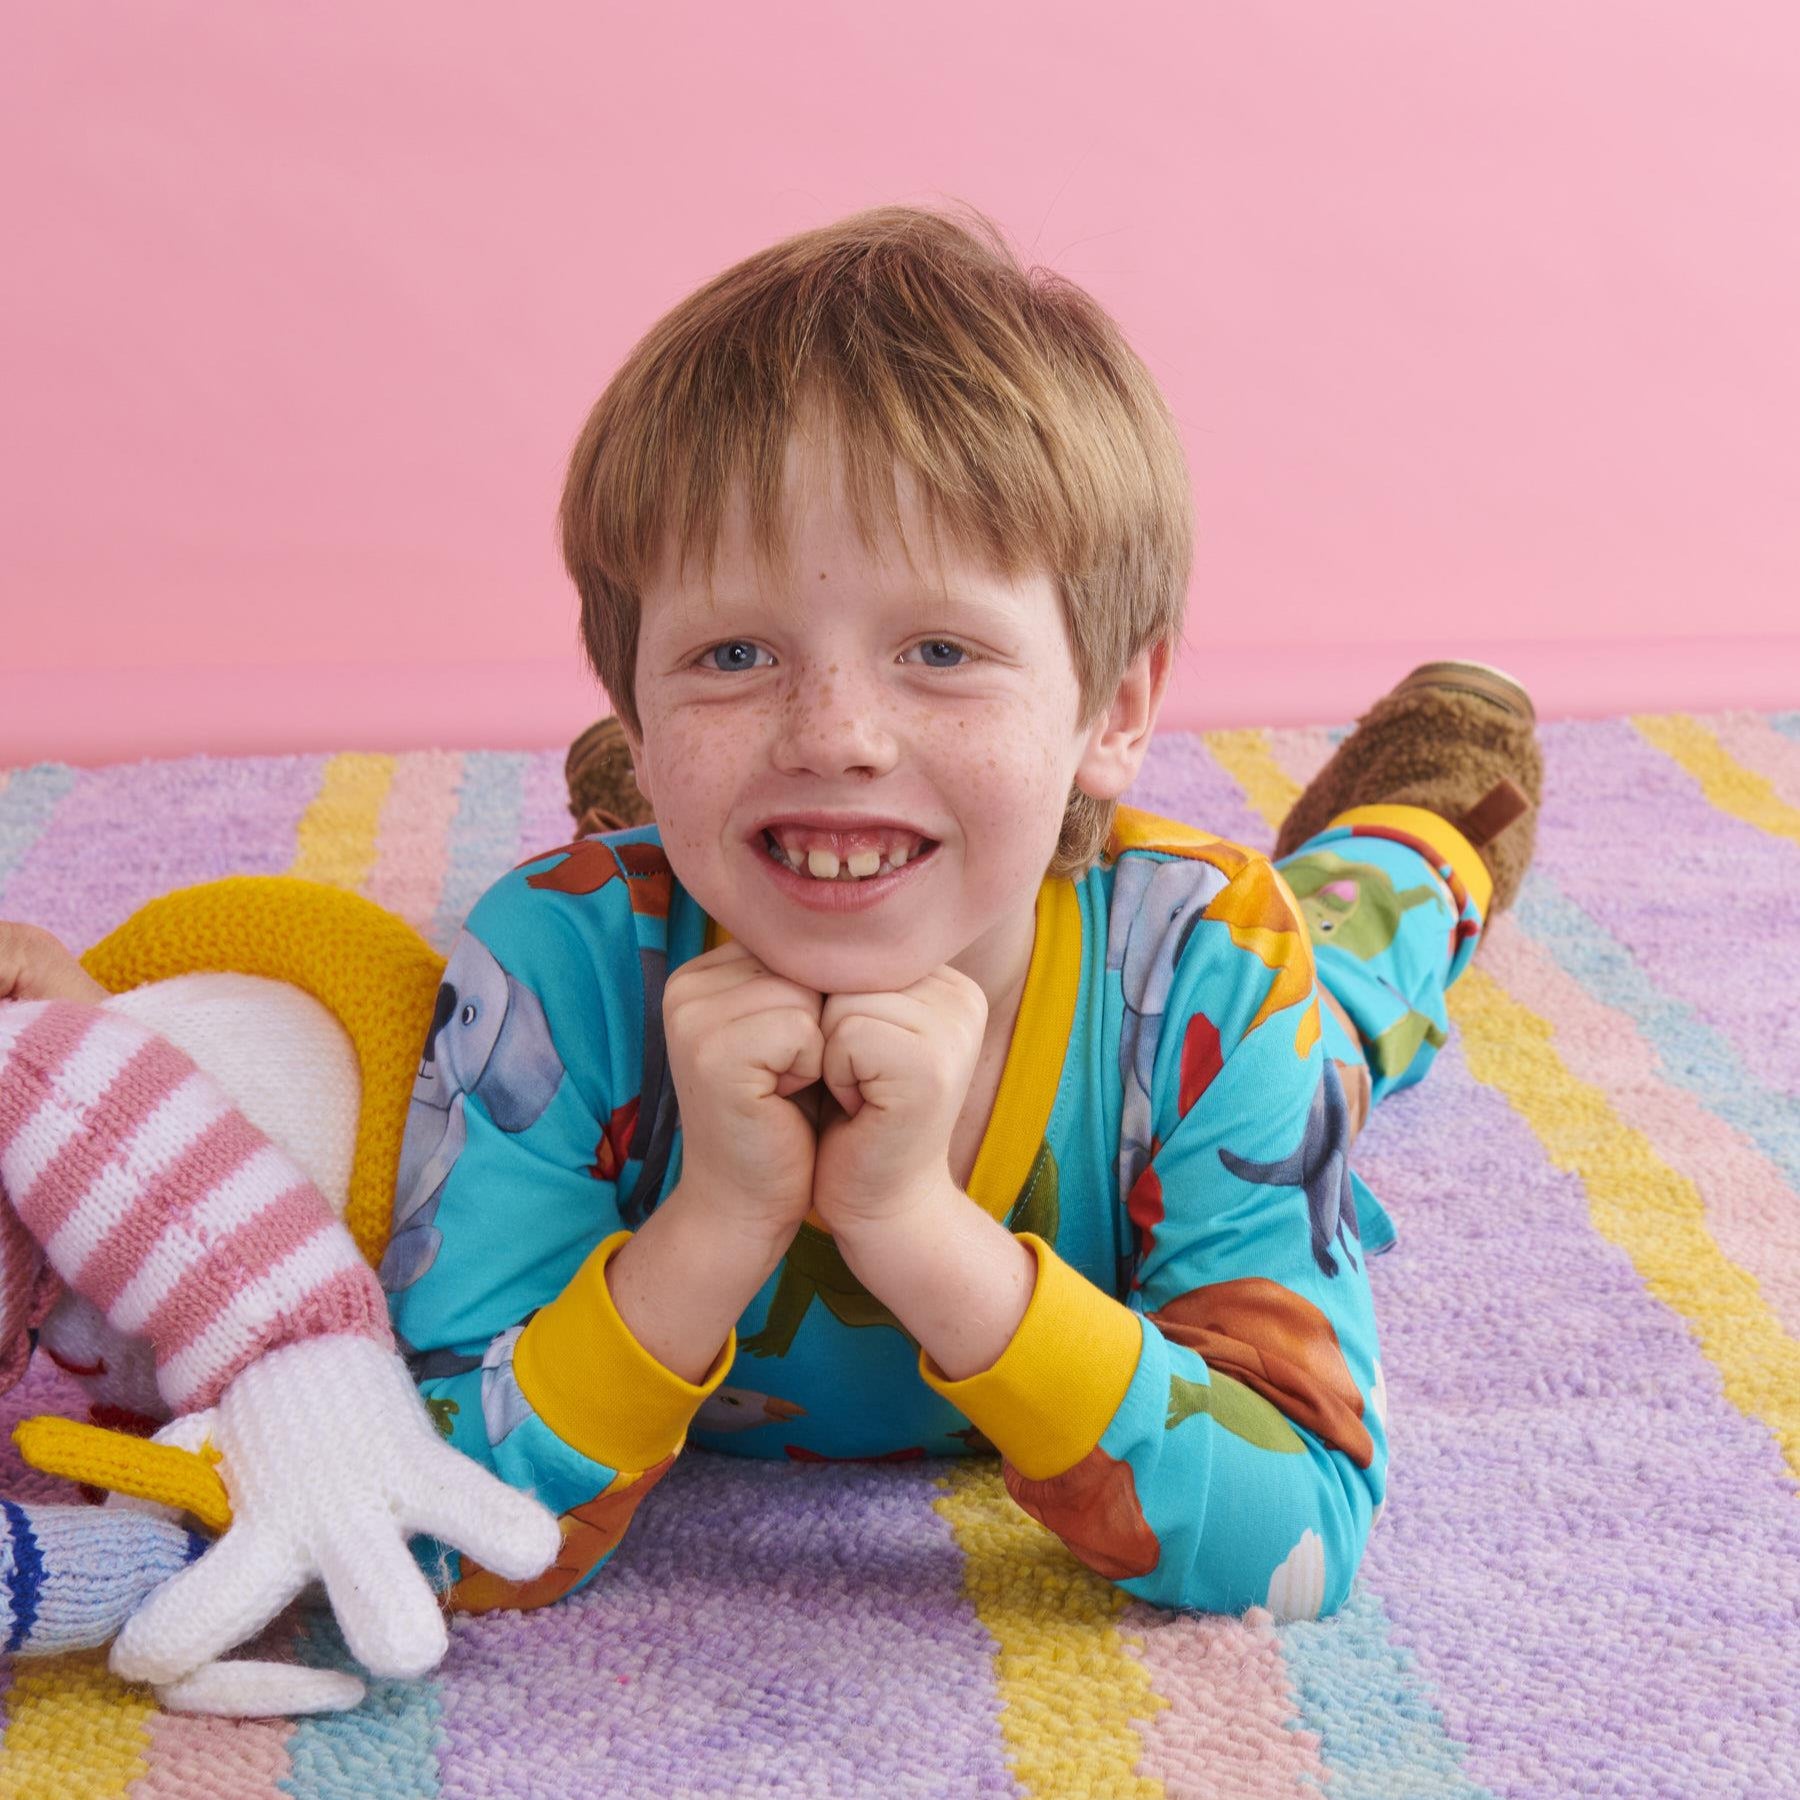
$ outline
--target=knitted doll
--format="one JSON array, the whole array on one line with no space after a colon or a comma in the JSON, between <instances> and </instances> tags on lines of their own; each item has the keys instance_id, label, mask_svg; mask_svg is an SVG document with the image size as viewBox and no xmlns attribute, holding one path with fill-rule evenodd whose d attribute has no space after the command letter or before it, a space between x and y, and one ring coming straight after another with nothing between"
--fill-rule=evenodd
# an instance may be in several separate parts
<instances>
[{"instance_id":1,"label":"knitted doll","mask_svg":"<svg viewBox=\"0 0 1800 1800\"><path fill-rule=\"evenodd\" d=\"M150 1444L48 1420L21 1427L21 1446L41 1467L181 1503L179 1507L5 1505L6 1649L38 1655L107 1641L115 1674L152 1682L169 1709L239 1714L337 1709L362 1697L354 1677L284 1664L217 1660L193 1647L242 1642L314 1578L322 1579L354 1655L381 1675L420 1675L437 1662L448 1639L438 1603L407 1547L413 1534L436 1535L514 1580L539 1574L561 1545L553 1516L442 1442L397 1354L371 1261L384 1246L407 1103L443 964L402 922L350 894L281 877L210 883L152 902L82 960L111 998L0 1003L0 1380L22 1373L33 1337L102 1399L101 1417L177 1418ZM213 1547L174 1521L186 1515L230 1527ZM251 973L189 973L209 963Z\"/></svg>"}]
</instances>

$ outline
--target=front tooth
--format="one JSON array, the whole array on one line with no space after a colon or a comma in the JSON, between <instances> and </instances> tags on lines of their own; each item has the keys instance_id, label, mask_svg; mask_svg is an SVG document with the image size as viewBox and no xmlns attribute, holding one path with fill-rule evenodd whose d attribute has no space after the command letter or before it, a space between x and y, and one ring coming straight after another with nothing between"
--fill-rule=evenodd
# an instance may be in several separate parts
<instances>
[{"instance_id":1,"label":"front tooth","mask_svg":"<svg viewBox=\"0 0 1800 1800\"><path fill-rule=\"evenodd\" d=\"M836 854L828 849L813 849L807 853L807 865L809 872L813 877L823 879L835 879L839 872L840 862Z\"/></svg>"},{"instance_id":2,"label":"front tooth","mask_svg":"<svg viewBox=\"0 0 1800 1800\"><path fill-rule=\"evenodd\" d=\"M881 853L873 850L866 850L851 855L848 859L846 866L851 875L859 879L873 876L881 866Z\"/></svg>"},{"instance_id":3,"label":"front tooth","mask_svg":"<svg viewBox=\"0 0 1800 1800\"><path fill-rule=\"evenodd\" d=\"M909 853L905 845L897 845L889 854L888 860L890 868L896 870L904 866L909 857Z\"/></svg>"}]
</instances>

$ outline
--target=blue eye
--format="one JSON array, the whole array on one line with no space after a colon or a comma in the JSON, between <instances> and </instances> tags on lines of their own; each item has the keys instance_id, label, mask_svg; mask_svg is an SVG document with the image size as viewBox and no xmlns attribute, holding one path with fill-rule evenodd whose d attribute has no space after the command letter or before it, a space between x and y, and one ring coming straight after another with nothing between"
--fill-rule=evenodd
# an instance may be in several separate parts
<instances>
[{"instance_id":1,"label":"blue eye","mask_svg":"<svg viewBox=\"0 0 1800 1800\"><path fill-rule=\"evenodd\" d=\"M726 640L702 652L698 660L714 672L729 672L755 667L754 662L735 661L728 665L720 665L709 660L721 651L733 652L747 650L754 657L757 647L748 640Z\"/></svg>"},{"instance_id":2,"label":"blue eye","mask_svg":"<svg viewBox=\"0 0 1800 1800\"><path fill-rule=\"evenodd\" d=\"M923 650L949 650L968 660L969 653L965 648L954 640L942 639L924 640L917 648ZM928 661L925 666L932 668L947 670L964 666L962 663L932 662Z\"/></svg>"}]
</instances>

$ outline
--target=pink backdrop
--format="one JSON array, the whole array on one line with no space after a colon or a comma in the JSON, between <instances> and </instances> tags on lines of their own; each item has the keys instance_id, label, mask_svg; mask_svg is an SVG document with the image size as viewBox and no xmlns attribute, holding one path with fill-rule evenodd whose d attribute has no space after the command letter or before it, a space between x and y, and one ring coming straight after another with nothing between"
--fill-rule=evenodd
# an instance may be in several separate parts
<instances>
[{"instance_id":1,"label":"pink backdrop","mask_svg":"<svg viewBox=\"0 0 1800 1800\"><path fill-rule=\"evenodd\" d=\"M1514 0L1493 9L1423 0L1076 5L1066 0L621 6L66 4L10 9L0 103L8 278L1 286L0 764L205 751L558 745L596 712L552 535L559 473L582 414L652 318L724 264L787 232L877 201L964 197L1110 307L1172 397L1192 460L1201 531L1186 651L1163 720L1174 727L1346 720L1415 659L1462 652L1504 662L1532 681L1547 713L1800 703L1800 22L1787 0Z\"/></svg>"}]
</instances>

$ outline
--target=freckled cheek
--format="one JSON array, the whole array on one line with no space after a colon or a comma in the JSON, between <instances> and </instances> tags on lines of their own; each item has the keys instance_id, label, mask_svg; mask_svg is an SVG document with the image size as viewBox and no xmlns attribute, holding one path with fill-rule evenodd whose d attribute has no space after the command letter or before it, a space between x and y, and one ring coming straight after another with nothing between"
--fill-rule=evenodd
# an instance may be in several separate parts
<instances>
[{"instance_id":1,"label":"freckled cheek","mask_svg":"<svg viewBox=\"0 0 1800 1800\"><path fill-rule=\"evenodd\" d=\"M666 844L697 845L716 841L721 825L741 799L744 786L765 742L756 721L740 715L727 719L721 711L709 716L664 721L655 743L653 761L658 787L656 810Z\"/></svg>"},{"instance_id":2,"label":"freckled cheek","mask_svg":"<svg viewBox=\"0 0 1800 1800\"><path fill-rule=\"evenodd\" d=\"M985 823L1010 837L1028 829L1027 820L1053 812L1059 821L1067 791L1060 784L1060 767L1049 745L1021 731L1003 728L984 735L957 733L950 747L952 755L940 772L941 788L959 814L972 824Z\"/></svg>"}]
</instances>

